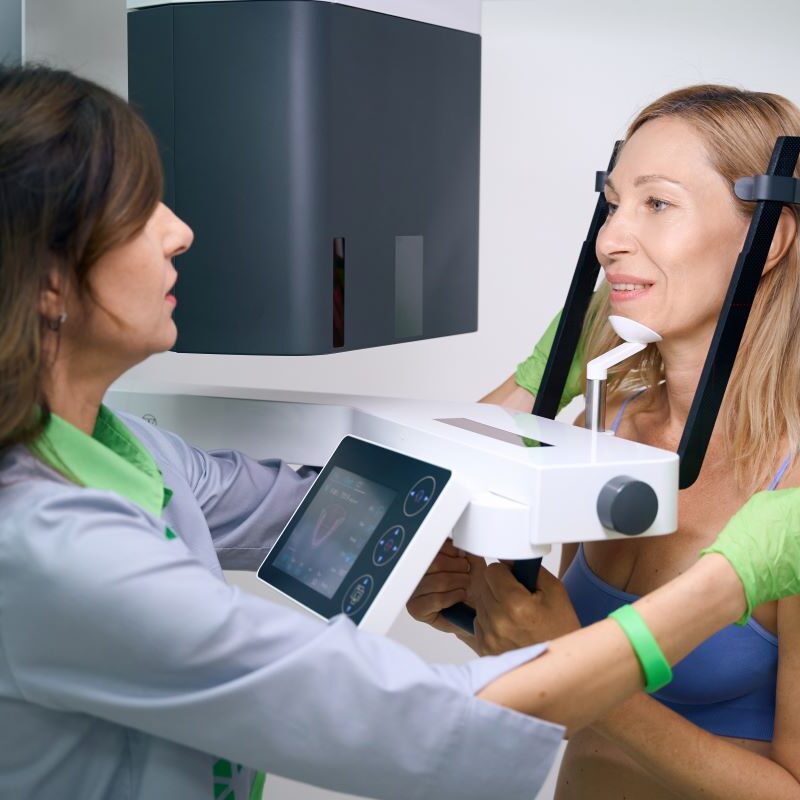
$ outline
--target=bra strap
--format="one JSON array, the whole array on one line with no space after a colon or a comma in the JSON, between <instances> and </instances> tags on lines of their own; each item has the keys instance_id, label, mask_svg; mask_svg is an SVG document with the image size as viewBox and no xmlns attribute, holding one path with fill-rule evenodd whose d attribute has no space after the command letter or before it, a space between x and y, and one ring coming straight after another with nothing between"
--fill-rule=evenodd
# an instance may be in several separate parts
<instances>
[{"instance_id":1,"label":"bra strap","mask_svg":"<svg viewBox=\"0 0 800 800\"><path fill-rule=\"evenodd\" d=\"M630 394L625 398L617 413L611 426L611 432L616 433L620 424L626 409L629 403L645 391L646 391L647 387L641 387Z\"/></svg>"},{"instance_id":2,"label":"bra strap","mask_svg":"<svg viewBox=\"0 0 800 800\"><path fill-rule=\"evenodd\" d=\"M793 453L790 453L783 462L768 487L767 491L772 491L776 489L791 463L793 459Z\"/></svg>"}]
</instances>

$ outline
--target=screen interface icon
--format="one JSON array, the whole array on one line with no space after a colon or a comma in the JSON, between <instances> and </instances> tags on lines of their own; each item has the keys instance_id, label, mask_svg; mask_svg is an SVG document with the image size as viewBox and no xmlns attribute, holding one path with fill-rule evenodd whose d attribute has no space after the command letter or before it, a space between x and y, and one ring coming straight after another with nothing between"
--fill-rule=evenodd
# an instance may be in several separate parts
<instances>
[{"instance_id":1,"label":"screen interface icon","mask_svg":"<svg viewBox=\"0 0 800 800\"><path fill-rule=\"evenodd\" d=\"M274 566L328 598L332 598L376 529L396 496L396 492L342 468L334 467L326 478L274 562Z\"/></svg>"}]
</instances>

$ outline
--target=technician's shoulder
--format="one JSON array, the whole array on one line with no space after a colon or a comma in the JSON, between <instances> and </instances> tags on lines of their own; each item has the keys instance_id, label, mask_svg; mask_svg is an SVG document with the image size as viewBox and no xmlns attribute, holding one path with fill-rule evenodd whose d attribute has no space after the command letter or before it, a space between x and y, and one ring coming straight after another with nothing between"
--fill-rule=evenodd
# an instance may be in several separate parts
<instances>
[{"instance_id":1,"label":"technician's shoulder","mask_svg":"<svg viewBox=\"0 0 800 800\"><path fill-rule=\"evenodd\" d=\"M22 480L0 482L0 581L6 591L11 584L42 581L68 581L123 557L133 542L138 548L144 543L159 544L166 539L164 525L139 507L114 493L78 486L48 475L49 470L43 466L41 471L34 470Z\"/></svg>"}]
</instances>

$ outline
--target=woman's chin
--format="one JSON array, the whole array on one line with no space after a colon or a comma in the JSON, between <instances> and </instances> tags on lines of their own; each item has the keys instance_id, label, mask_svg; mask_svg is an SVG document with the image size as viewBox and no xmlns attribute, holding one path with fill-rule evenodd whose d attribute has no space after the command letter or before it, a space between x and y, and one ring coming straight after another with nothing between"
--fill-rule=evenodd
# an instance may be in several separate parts
<instances>
[{"instance_id":1,"label":"woman's chin","mask_svg":"<svg viewBox=\"0 0 800 800\"><path fill-rule=\"evenodd\" d=\"M177 341L178 334L176 326L170 320L170 324L158 338L150 343L144 358L163 353L173 349Z\"/></svg>"},{"instance_id":2,"label":"woman's chin","mask_svg":"<svg viewBox=\"0 0 800 800\"><path fill-rule=\"evenodd\" d=\"M176 344L178 336L178 331L176 323L170 318L164 337L164 344L162 351L171 350Z\"/></svg>"}]
</instances>

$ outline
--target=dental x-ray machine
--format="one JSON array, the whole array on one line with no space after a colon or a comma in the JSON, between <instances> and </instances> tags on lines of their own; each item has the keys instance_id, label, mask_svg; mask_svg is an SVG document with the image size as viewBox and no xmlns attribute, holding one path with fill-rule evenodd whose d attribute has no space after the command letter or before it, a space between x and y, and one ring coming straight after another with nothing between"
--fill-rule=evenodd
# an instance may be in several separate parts
<instances>
[{"instance_id":1,"label":"dental x-ray machine","mask_svg":"<svg viewBox=\"0 0 800 800\"><path fill-rule=\"evenodd\" d=\"M183 314L193 316L193 296L202 306L177 348L196 352L323 353L475 329L470 318L446 317L445 330L425 320L443 282L457 280L452 290L471 308L475 297L454 266L477 264L477 124L480 40L472 22L454 27L401 17L403 6L379 1L346 3L217 0L213 2L130 3L129 23L131 98L157 132L165 163L169 198L199 233L186 278L193 282ZM577 265L532 415L477 403L415 401L203 386L118 383L107 400L114 408L139 414L205 448L225 447L324 467L259 570L260 578L322 619L345 613L366 630L386 632L449 534L457 546L477 555L516 560L515 574L533 589L540 557L555 543L671 533L677 529L677 490L693 484L700 469L782 207L800 201L800 182L793 179L800 138L779 138L765 175L741 179L736 195L757 205L733 276L677 454L614 437L603 431L606 371L659 337L628 319L611 319L624 344L588 365L586 430L554 420L599 272L594 243L607 209L601 192ZM236 233L247 240L235 289L218 287L222 241ZM267 194L280 219L268 238L277 259L261 237L272 222L252 212ZM435 76L416 72L407 84L391 54L439 69ZM387 145L368 126L399 126L404 134ZM470 630L474 613L464 605L448 610L451 619ZM280 305L283 325L270 330L264 301ZM424 127L454 124L446 135L467 140L442 151L442 132ZM444 122L437 108L455 96L455 122ZM395 184L384 183L394 158L405 163L401 171ZM372 295L358 285L360 264L369 267ZM373 325L358 304L363 297L378 310ZM282 128L293 126L304 135L288 138L274 127L276 116ZM403 128L419 107L429 110L412 127ZM348 133L365 145L360 154L349 149ZM413 191L416 178L428 181L424 198ZM372 113L387 91L390 96L377 121ZM419 132L409 148L402 142L411 129ZM387 264L387 287L374 275ZM288 336L292 327L302 329L300 342ZM452 193L457 221L447 216ZM443 47L450 65L437 63ZM252 90L265 87L273 102ZM248 295L263 302L237 304Z\"/></svg>"}]
</instances>

